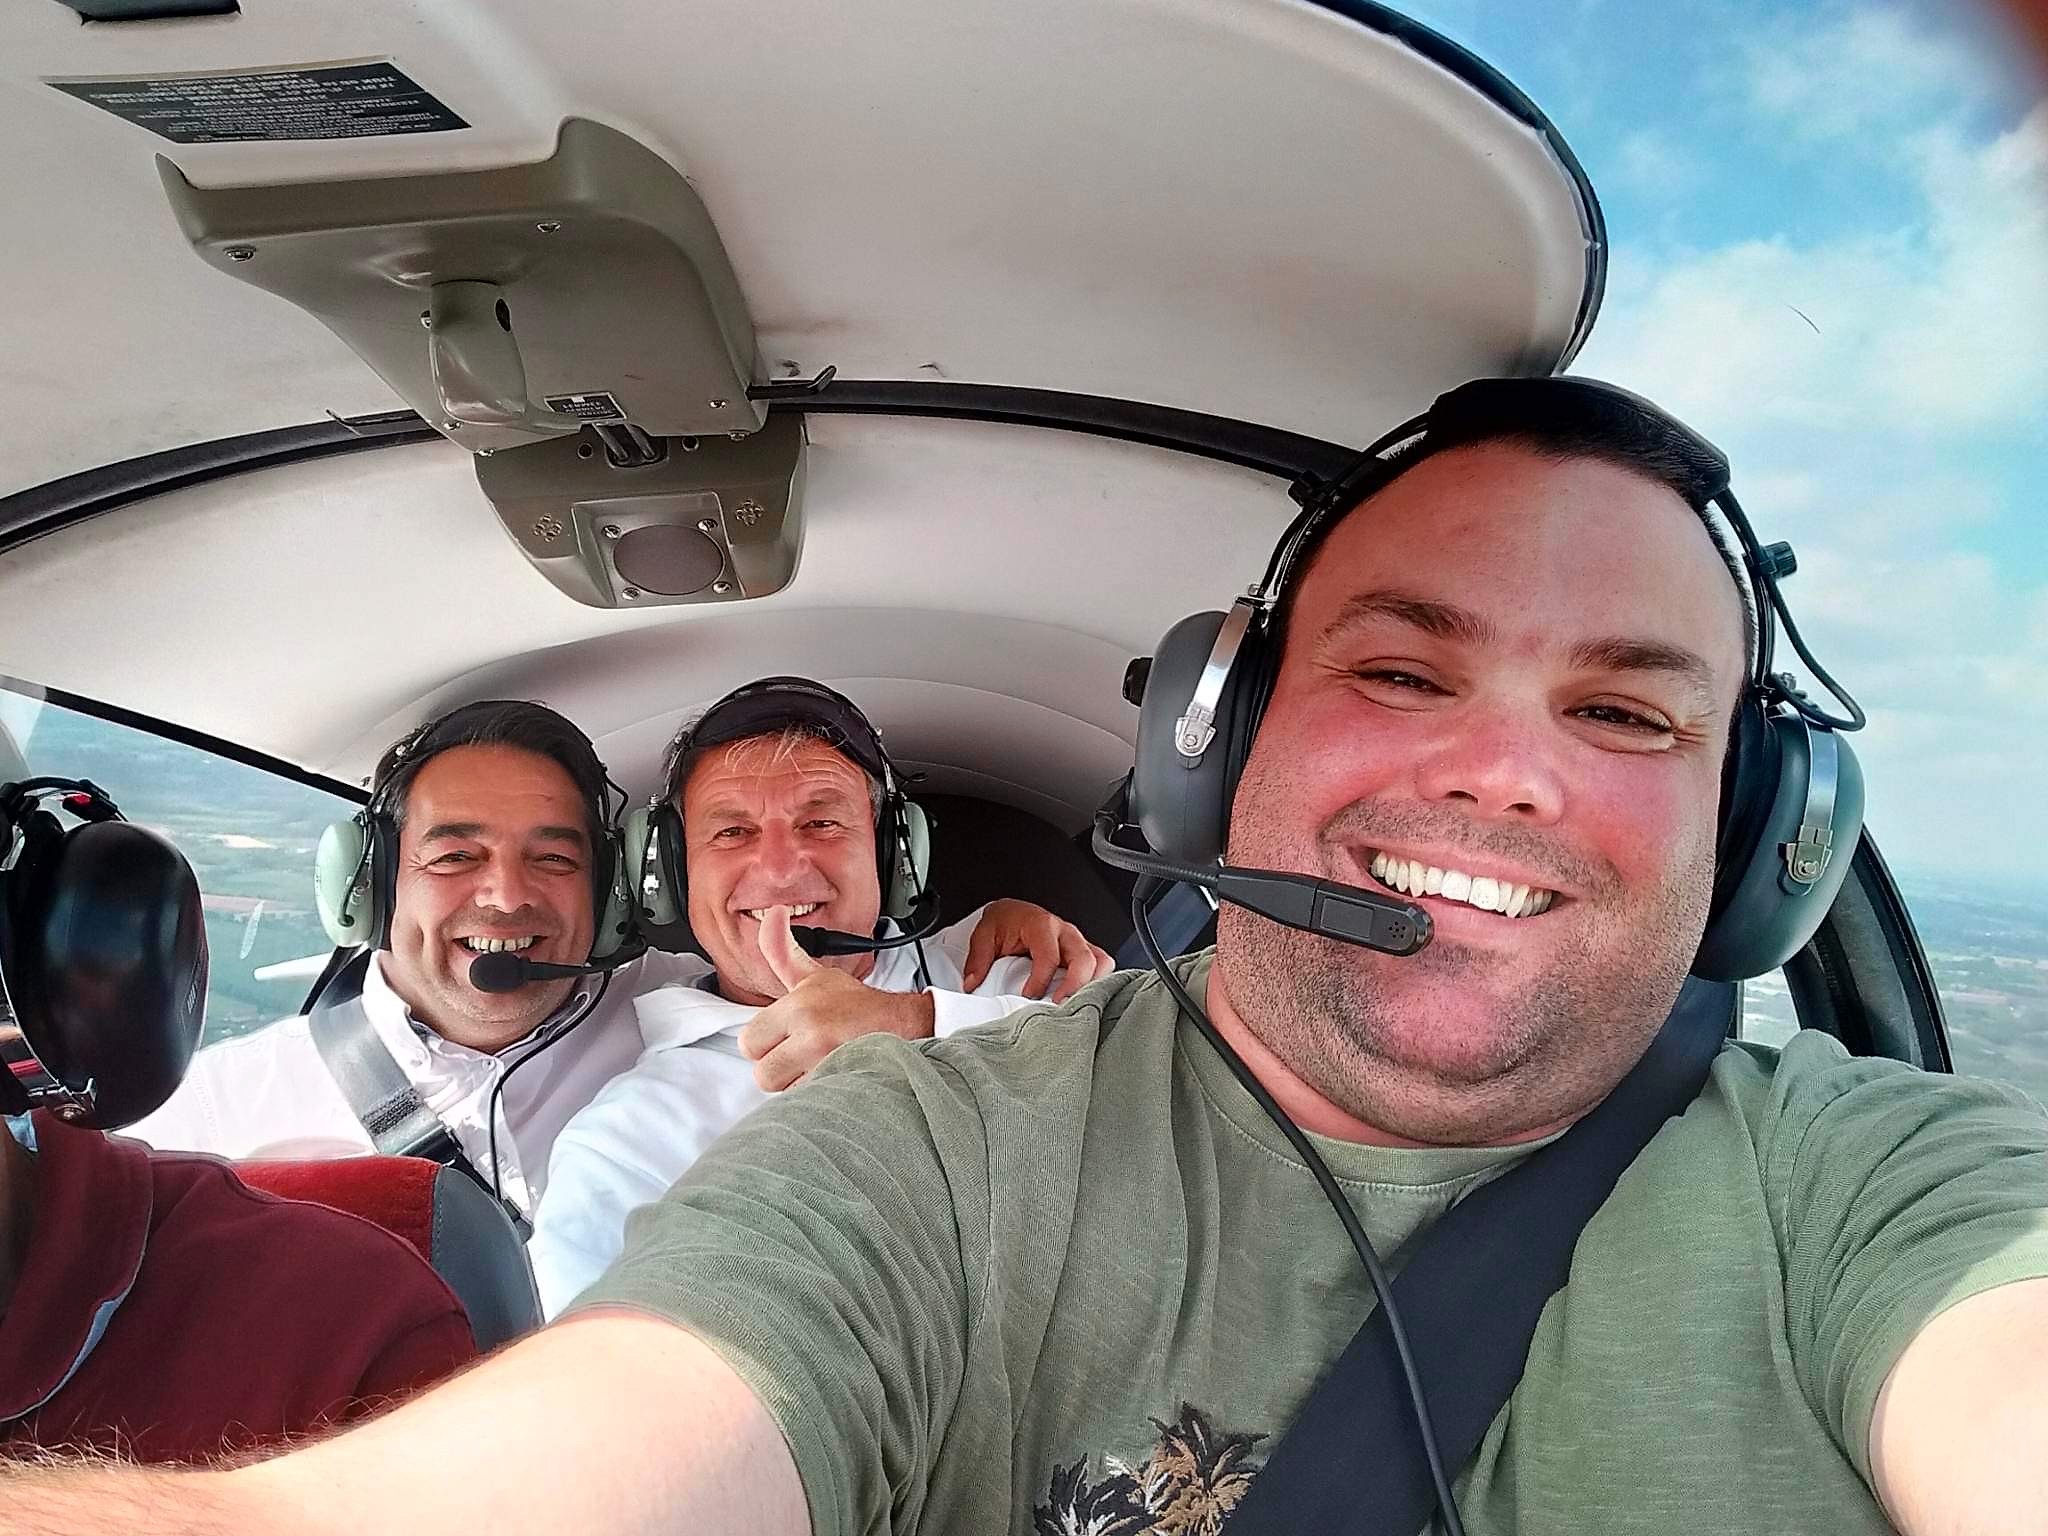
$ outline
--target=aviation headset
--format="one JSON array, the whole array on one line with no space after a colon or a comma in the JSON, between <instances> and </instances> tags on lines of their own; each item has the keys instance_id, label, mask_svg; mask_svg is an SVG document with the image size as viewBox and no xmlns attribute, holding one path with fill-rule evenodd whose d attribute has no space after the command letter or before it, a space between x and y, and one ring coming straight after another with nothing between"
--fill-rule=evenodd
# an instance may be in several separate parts
<instances>
[{"instance_id":1,"label":"aviation headset","mask_svg":"<svg viewBox=\"0 0 2048 1536\"><path fill-rule=\"evenodd\" d=\"M105 791L88 781L38 776L0 785L0 1063L0 1113L45 1107L69 1122L105 1131L143 1118L169 1098L185 1074L203 1026L209 964L199 887L189 863L166 839L126 821ZM41 803L54 797L78 822L68 827Z\"/></svg>"},{"instance_id":2,"label":"aviation headset","mask_svg":"<svg viewBox=\"0 0 2048 1536\"><path fill-rule=\"evenodd\" d=\"M1783 964L1813 936L1842 884L1862 826L1863 780L1855 756L1839 734L1863 726L1863 711L1810 655L1780 594L1779 581L1797 568L1789 544L1761 547L1729 487L1728 459L1713 445L1652 404L1615 386L1580 377L1475 380L1441 395L1429 411L1389 433L1334 479L1294 487L1303 510L1279 540L1263 579L1225 613L1205 612L1182 620L1161 640L1144 681L1134 769L1126 812L1158 856L1190 865L1213 865L1225 851L1232 798L1275 682L1289 591L1324 537L1346 513L1433 448L1563 428L1678 455L1703 507L1714 504L1734 533L1756 615L1756 642L1723 769L1713 903L1692 971L1714 981L1759 976ZM1841 717L1820 710L1772 665L1778 623L1810 671L1849 712Z\"/></svg>"},{"instance_id":3,"label":"aviation headset","mask_svg":"<svg viewBox=\"0 0 2048 1536\"><path fill-rule=\"evenodd\" d=\"M616 790L588 738L572 722L546 706L526 701L486 700L464 705L425 723L392 746L379 763L368 803L353 816L330 824L321 837L315 857L315 902L328 937L339 947L366 945L388 950L395 898L399 843L398 812L415 777L428 762L444 751L467 745L505 745L538 752L561 765L584 797L594 840L590 869L596 929L590 959L607 959L624 949L635 937L627 872L631 866L620 855L620 831L609 795ZM558 751L526 746L516 739L522 726L538 727L533 736L555 735L560 743Z\"/></svg>"},{"instance_id":4,"label":"aviation headset","mask_svg":"<svg viewBox=\"0 0 2048 1536\"><path fill-rule=\"evenodd\" d=\"M624 850L628 868L642 872L639 894L641 915L652 924L669 925L686 922L688 906L681 798L687 771L702 750L800 725L817 729L826 741L858 765L883 791L876 822L876 865L881 882L881 914L916 929L929 919L930 826L925 811L905 796L901 779L877 729L850 699L818 682L800 677L774 676L743 685L713 704L671 744L661 799L652 805L634 810L626 819Z\"/></svg>"}]
</instances>

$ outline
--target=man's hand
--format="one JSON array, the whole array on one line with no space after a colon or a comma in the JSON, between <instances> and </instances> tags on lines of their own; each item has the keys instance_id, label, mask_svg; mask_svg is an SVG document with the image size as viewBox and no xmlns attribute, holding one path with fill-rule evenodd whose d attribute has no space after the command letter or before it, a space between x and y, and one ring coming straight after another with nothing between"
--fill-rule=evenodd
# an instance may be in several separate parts
<instances>
[{"instance_id":1,"label":"man's hand","mask_svg":"<svg viewBox=\"0 0 2048 1536\"><path fill-rule=\"evenodd\" d=\"M1030 902L1002 898L987 905L972 935L963 972L963 990L972 992L984 981L997 958L1028 954L1033 965L1022 995L1036 999L1044 996L1055 972L1064 970L1064 977L1050 1000L1062 1003L1083 986L1114 971L1114 961L1106 952L1090 943L1078 928Z\"/></svg>"},{"instance_id":2,"label":"man's hand","mask_svg":"<svg viewBox=\"0 0 2048 1536\"><path fill-rule=\"evenodd\" d=\"M738 1036L741 1049L755 1064L756 1083L766 1092L779 1092L800 1081L837 1046L860 1035L885 1031L907 1038L929 1038L934 1032L935 1009L929 995L885 993L805 955L791 933L790 907L774 905L764 915L759 943L765 961L786 989L785 995L758 1011Z\"/></svg>"}]
</instances>

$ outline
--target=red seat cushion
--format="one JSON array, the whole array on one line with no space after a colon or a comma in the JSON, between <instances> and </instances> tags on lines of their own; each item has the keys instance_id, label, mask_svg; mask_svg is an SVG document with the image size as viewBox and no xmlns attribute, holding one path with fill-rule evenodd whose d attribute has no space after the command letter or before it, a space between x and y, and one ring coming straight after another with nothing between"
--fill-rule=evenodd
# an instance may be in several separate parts
<instances>
[{"instance_id":1,"label":"red seat cushion","mask_svg":"<svg viewBox=\"0 0 2048 1536\"><path fill-rule=\"evenodd\" d=\"M433 1243L436 1164L425 1159L391 1156L363 1156L329 1161L250 1161L236 1164L236 1172L249 1187L284 1198L314 1202L364 1218L406 1240L430 1265L435 1262Z\"/></svg>"}]
</instances>

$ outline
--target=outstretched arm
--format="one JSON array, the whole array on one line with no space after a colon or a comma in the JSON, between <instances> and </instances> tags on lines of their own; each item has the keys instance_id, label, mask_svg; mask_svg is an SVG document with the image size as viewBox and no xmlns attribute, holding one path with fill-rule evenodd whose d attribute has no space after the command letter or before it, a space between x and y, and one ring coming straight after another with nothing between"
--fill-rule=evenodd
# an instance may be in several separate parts
<instances>
[{"instance_id":1,"label":"outstretched arm","mask_svg":"<svg viewBox=\"0 0 2048 1536\"><path fill-rule=\"evenodd\" d=\"M803 1489L784 1439L759 1399L709 1347L678 1327L627 1311L596 1311L549 1329L376 1421L284 1455L227 1471L177 1471L108 1466L18 1467L0 1470L0 1526L25 1536L73 1536L81 1530L119 1530L134 1536L356 1536L368 1528L403 1536L475 1529L499 1536L628 1536L693 1528L749 1536L798 1536L811 1530Z\"/></svg>"},{"instance_id":2,"label":"outstretched arm","mask_svg":"<svg viewBox=\"0 0 2048 1536\"><path fill-rule=\"evenodd\" d=\"M1033 965L1021 993L1027 999L1044 998L1056 972L1062 979L1050 996L1053 1003L1063 1002L1083 986L1115 971L1114 961L1105 951L1090 943L1079 928L1043 908L1023 900L1008 898L992 901L980 910L962 965L964 992L975 992L997 960L1011 956L1029 956Z\"/></svg>"},{"instance_id":3,"label":"outstretched arm","mask_svg":"<svg viewBox=\"0 0 2048 1536\"><path fill-rule=\"evenodd\" d=\"M2048 1505L2048 1278L2013 1283L1967 1299L1934 1319L1915 1337L1886 1378L1870 1427L1872 1481L1889 1516L1906 1536L1961 1536L2041 1530Z\"/></svg>"}]
</instances>

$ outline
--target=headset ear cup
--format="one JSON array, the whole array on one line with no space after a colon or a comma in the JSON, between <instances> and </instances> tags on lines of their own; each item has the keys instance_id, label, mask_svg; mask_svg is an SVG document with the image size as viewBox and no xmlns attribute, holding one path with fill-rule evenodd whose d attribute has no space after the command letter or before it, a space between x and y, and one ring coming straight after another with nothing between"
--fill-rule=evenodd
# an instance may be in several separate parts
<instances>
[{"instance_id":1,"label":"headset ear cup","mask_svg":"<svg viewBox=\"0 0 2048 1536\"><path fill-rule=\"evenodd\" d=\"M599 898L591 956L593 960L608 959L626 946L635 932L634 867L627 858L623 829L614 826L605 831L605 846L598 875Z\"/></svg>"},{"instance_id":2,"label":"headset ear cup","mask_svg":"<svg viewBox=\"0 0 2048 1536\"><path fill-rule=\"evenodd\" d=\"M7 807L9 822L5 844L12 865L0 874L0 1003L38 1056L47 1049L56 1054L45 1027L46 1003L41 990L47 919L48 874L63 833L57 819L36 808L32 801ZM33 1103L11 1073L0 1071L5 1091L0 1093L0 1107L10 1114L26 1113Z\"/></svg>"},{"instance_id":3,"label":"headset ear cup","mask_svg":"<svg viewBox=\"0 0 2048 1536\"><path fill-rule=\"evenodd\" d=\"M200 889L189 863L169 841L146 829L119 819L72 828L57 846L39 902L43 912L31 976L45 1039L30 1042L50 1073L72 1086L97 1085L89 1125L115 1130L156 1110L182 1082L202 1032L209 968Z\"/></svg>"},{"instance_id":4,"label":"headset ear cup","mask_svg":"<svg viewBox=\"0 0 2048 1536\"><path fill-rule=\"evenodd\" d=\"M318 914L329 939L338 947L353 947L372 943L382 926L372 891L375 883L363 816L332 822L322 834L315 855L314 890Z\"/></svg>"},{"instance_id":5,"label":"headset ear cup","mask_svg":"<svg viewBox=\"0 0 2048 1536\"><path fill-rule=\"evenodd\" d=\"M1213 611L1184 618L1164 635L1153 656L1141 704L1129 812L1152 849L1162 857L1193 864L1212 864L1221 858L1226 840L1230 799L1247 746L1238 739L1246 711L1246 659L1243 646L1218 698L1214 736L1199 759L1189 760L1178 750L1178 725L1209 662L1227 615ZM1255 633L1246 633L1245 645L1255 644Z\"/></svg>"},{"instance_id":6,"label":"headset ear cup","mask_svg":"<svg viewBox=\"0 0 2048 1536\"><path fill-rule=\"evenodd\" d=\"M1727 908L1740 884L1773 801L1779 774L1779 739L1759 698L1746 690L1733 722L1729 749L1723 767L1717 828L1714 888L1709 920L1710 924Z\"/></svg>"},{"instance_id":7,"label":"headset ear cup","mask_svg":"<svg viewBox=\"0 0 2048 1536\"><path fill-rule=\"evenodd\" d=\"M613 887L627 903L629 919L636 925L648 918L645 904L650 876L649 859L653 834L651 807L637 806L627 811L621 820L618 831L618 870Z\"/></svg>"},{"instance_id":8,"label":"headset ear cup","mask_svg":"<svg viewBox=\"0 0 2048 1536\"><path fill-rule=\"evenodd\" d=\"M685 921L687 910L681 819L672 803L665 802L634 813L627 818L627 856L639 871L638 906L644 921L663 928ZM631 852L637 839L642 851L637 857Z\"/></svg>"},{"instance_id":9,"label":"headset ear cup","mask_svg":"<svg viewBox=\"0 0 2048 1536\"><path fill-rule=\"evenodd\" d=\"M1714 907L1692 969L1706 980L1735 981L1762 975L1784 964L1815 935L1845 880L1861 834L1864 805L1863 776L1854 753L1842 737L1785 708L1767 715L1759 704L1753 726L1763 739L1738 745L1716 883ZM1811 882L1795 879L1787 849L1810 842L1809 827L1825 835L1826 860ZM1751 761L1740 761L1743 748L1755 751Z\"/></svg>"},{"instance_id":10,"label":"headset ear cup","mask_svg":"<svg viewBox=\"0 0 2048 1536\"><path fill-rule=\"evenodd\" d=\"M883 915L899 921L908 918L916 901L926 888L930 862L931 824L926 812L914 802L902 798L899 802L899 837L889 851L883 895Z\"/></svg>"}]
</instances>

